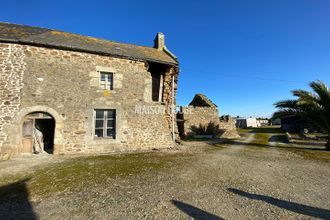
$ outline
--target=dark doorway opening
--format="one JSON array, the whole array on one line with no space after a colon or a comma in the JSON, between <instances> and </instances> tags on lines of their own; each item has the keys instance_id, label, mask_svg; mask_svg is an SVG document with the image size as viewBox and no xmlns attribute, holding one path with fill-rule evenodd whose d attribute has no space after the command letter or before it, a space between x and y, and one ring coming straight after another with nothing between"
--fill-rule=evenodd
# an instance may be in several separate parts
<instances>
[{"instance_id":1,"label":"dark doorway opening","mask_svg":"<svg viewBox=\"0 0 330 220\"><path fill-rule=\"evenodd\" d=\"M160 91L161 75L156 73L151 73L152 79L152 101L161 101L158 99L160 99L159 95Z\"/></svg>"},{"instance_id":2,"label":"dark doorway opening","mask_svg":"<svg viewBox=\"0 0 330 220\"><path fill-rule=\"evenodd\" d=\"M45 151L50 154L52 154L54 150L54 139L55 125L55 121L52 117L52 119L36 119L35 122L35 128L39 130L43 134L43 138L44 150Z\"/></svg>"},{"instance_id":3,"label":"dark doorway opening","mask_svg":"<svg viewBox=\"0 0 330 220\"><path fill-rule=\"evenodd\" d=\"M54 144L55 124L55 120L50 114L43 112L34 112L29 114L24 118L23 127L23 152L28 153L28 152L37 154L41 153L46 152L53 155L54 149Z\"/></svg>"},{"instance_id":4,"label":"dark doorway opening","mask_svg":"<svg viewBox=\"0 0 330 220\"><path fill-rule=\"evenodd\" d=\"M162 102L163 96L163 90L165 73L167 72L168 68L168 66L167 65L150 62L149 63L149 67L148 71L151 73L152 81L152 101L161 102Z\"/></svg>"}]
</instances>

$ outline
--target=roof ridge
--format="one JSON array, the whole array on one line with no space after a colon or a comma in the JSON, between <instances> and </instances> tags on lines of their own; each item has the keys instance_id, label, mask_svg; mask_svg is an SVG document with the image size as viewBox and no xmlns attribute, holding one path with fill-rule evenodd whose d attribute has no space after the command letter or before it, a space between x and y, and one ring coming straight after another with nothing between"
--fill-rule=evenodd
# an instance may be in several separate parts
<instances>
[{"instance_id":1,"label":"roof ridge","mask_svg":"<svg viewBox=\"0 0 330 220\"><path fill-rule=\"evenodd\" d=\"M205 95L201 93L196 93L192 101L190 102L189 106L193 106L206 107L217 107L217 105L210 99Z\"/></svg>"}]
</instances>

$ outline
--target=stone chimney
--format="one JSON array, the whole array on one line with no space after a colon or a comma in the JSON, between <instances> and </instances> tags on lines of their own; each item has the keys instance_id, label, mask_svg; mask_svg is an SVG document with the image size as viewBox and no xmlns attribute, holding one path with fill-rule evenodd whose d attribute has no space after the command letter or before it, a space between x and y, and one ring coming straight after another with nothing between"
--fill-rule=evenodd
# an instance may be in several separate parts
<instances>
[{"instance_id":1,"label":"stone chimney","mask_svg":"<svg viewBox=\"0 0 330 220\"><path fill-rule=\"evenodd\" d=\"M158 50L164 50L165 46L165 37L163 33L159 32L158 32L154 40L154 48L156 48Z\"/></svg>"}]
</instances>

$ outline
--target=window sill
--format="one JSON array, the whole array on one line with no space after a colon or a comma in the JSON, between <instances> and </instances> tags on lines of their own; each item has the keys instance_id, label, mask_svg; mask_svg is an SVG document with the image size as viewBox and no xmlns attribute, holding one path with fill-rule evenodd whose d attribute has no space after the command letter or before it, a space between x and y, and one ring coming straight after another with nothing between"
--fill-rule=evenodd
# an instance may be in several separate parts
<instances>
[{"instance_id":1,"label":"window sill","mask_svg":"<svg viewBox=\"0 0 330 220\"><path fill-rule=\"evenodd\" d=\"M165 102L156 101L152 101L152 103L163 105L165 105Z\"/></svg>"},{"instance_id":2,"label":"window sill","mask_svg":"<svg viewBox=\"0 0 330 220\"><path fill-rule=\"evenodd\" d=\"M92 139L97 140L118 140L116 138L110 137L95 137Z\"/></svg>"},{"instance_id":3,"label":"window sill","mask_svg":"<svg viewBox=\"0 0 330 220\"><path fill-rule=\"evenodd\" d=\"M113 89L114 90L103 89L99 89L99 88L95 91L100 92L106 92L104 91L112 93L116 93L117 92Z\"/></svg>"},{"instance_id":4,"label":"window sill","mask_svg":"<svg viewBox=\"0 0 330 220\"><path fill-rule=\"evenodd\" d=\"M104 137L92 137L85 142L88 142L86 143L90 145L94 145L105 146L115 144L119 144L121 143L121 139L118 135L118 137L114 138L116 139Z\"/></svg>"}]
</instances>

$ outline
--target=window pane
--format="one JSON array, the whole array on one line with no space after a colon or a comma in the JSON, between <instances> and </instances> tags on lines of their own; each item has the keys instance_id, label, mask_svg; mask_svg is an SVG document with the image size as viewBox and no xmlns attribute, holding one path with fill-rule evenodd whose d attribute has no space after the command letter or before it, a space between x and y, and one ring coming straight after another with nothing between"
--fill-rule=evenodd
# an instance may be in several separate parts
<instances>
[{"instance_id":1,"label":"window pane","mask_svg":"<svg viewBox=\"0 0 330 220\"><path fill-rule=\"evenodd\" d=\"M101 81L105 81L106 75L105 73L101 73Z\"/></svg>"},{"instance_id":2,"label":"window pane","mask_svg":"<svg viewBox=\"0 0 330 220\"><path fill-rule=\"evenodd\" d=\"M96 110L96 118L102 118L103 120L104 116L104 110Z\"/></svg>"},{"instance_id":3,"label":"window pane","mask_svg":"<svg viewBox=\"0 0 330 220\"><path fill-rule=\"evenodd\" d=\"M104 124L104 121L102 120L96 120L95 123L95 128L103 128Z\"/></svg>"},{"instance_id":4,"label":"window pane","mask_svg":"<svg viewBox=\"0 0 330 220\"><path fill-rule=\"evenodd\" d=\"M107 136L109 137L111 137L115 138L115 133L114 129L107 129Z\"/></svg>"},{"instance_id":5,"label":"window pane","mask_svg":"<svg viewBox=\"0 0 330 220\"><path fill-rule=\"evenodd\" d=\"M98 137L103 137L103 129L95 129L95 135Z\"/></svg>"},{"instance_id":6,"label":"window pane","mask_svg":"<svg viewBox=\"0 0 330 220\"><path fill-rule=\"evenodd\" d=\"M100 72L100 83L101 87L107 90L113 90L113 73L107 72ZM103 86L105 87L102 87Z\"/></svg>"},{"instance_id":7,"label":"window pane","mask_svg":"<svg viewBox=\"0 0 330 220\"><path fill-rule=\"evenodd\" d=\"M108 119L114 119L115 117L115 110L108 110L108 116L107 114Z\"/></svg>"},{"instance_id":8,"label":"window pane","mask_svg":"<svg viewBox=\"0 0 330 220\"><path fill-rule=\"evenodd\" d=\"M111 73L108 75L109 89L112 90L113 90L113 73Z\"/></svg>"},{"instance_id":9,"label":"window pane","mask_svg":"<svg viewBox=\"0 0 330 220\"><path fill-rule=\"evenodd\" d=\"M114 109L109 109L107 110L95 110L95 116L96 114L95 123L95 137L111 137L115 139L116 129L116 110Z\"/></svg>"},{"instance_id":10,"label":"window pane","mask_svg":"<svg viewBox=\"0 0 330 220\"><path fill-rule=\"evenodd\" d=\"M113 78L113 73L107 73L107 77L109 82L111 82Z\"/></svg>"},{"instance_id":11,"label":"window pane","mask_svg":"<svg viewBox=\"0 0 330 220\"><path fill-rule=\"evenodd\" d=\"M107 123L107 127L110 128L114 128L115 126L115 121L113 120L108 120Z\"/></svg>"}]
</instances>

